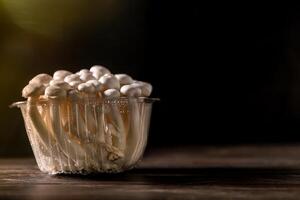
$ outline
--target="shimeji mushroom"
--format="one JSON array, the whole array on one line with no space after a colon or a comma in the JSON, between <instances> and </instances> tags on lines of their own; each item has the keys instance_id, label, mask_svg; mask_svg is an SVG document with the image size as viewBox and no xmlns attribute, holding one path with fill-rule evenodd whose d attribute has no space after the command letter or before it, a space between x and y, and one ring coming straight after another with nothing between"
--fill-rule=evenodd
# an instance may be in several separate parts
<instances>
[{"instance_id":1,"label":"shimeji mushroom","mask_svg":"<svg viewBox=\"0 0 300 200\"><path fill-rule=\"evenodd\" d=\"M71 101L69 109L69 120L70 126L69 128L70 132L70 136L74 139L78 141L84 150L86 158L85 162L87 168L94 167L92 168L100 169L99 163L99 159L96 154L96 150L94 147L94 140L96 129L96 122L92 106L89 102L89 96L88 92L91 93L94 91L89 84L82 83L77 86L77 89L74 89L68 92L68 99ZM80 109L80 105L82 102L84 106L83 110Z\"/></svg>"},{"instance_id":2,"label":"shimeji mushroom","mask_svg":"<svg viewBox=\"0 0 300 200\"><path fill-rule=\"evenodd\" d=\"M87 69L81 69L80 71L76 72L76 74L80 75L91 72Z\"/></svg>"},{"instance_id":3,"label":"shimeji mushroom","mask_svg":"<svg viewBox=\"0 0 300 200\"><path fill-rule=\"evenodd\" d=\"M53 78L46 74L40 74L34 77L27 86L23 89L23 97L28 97L28 115L35 130L39 133L38 137L45 149L59 157L61 170L69 170L71 171L83 169L87 170L92 169L102 170L113 169L118 165L132 166L141 155L146 142L146 137L142 133L143 106L138 103L138 97L148 97L151 93L152 87L149 83L133 80L128 74L118 74L114 75L106 68L102 66L96 65L88 69L81 70L75 74L65 70L59 70L54 73ZM121 113L118 103L121 101L120 97L120 93L128 99L127 107L129 112L127 114ZM36 104L39 99L49 99L46 108L39 111ZM56 147L60 148L55 151L48 143L50 139L57 142ZM67 164L70 168L65 168Z\"/></svg>"},{"instance_id":4,"label":"shimeji mushroom","mask_svg":"<svg viewBox=\"0 0 300 200\"><path fill-rule=\"evenodd\" d=\"M110 74L106 74L101 77L100 77L99 81L102 85L102 91L109 90L106 95L111 96L109 95L114 95L118 94L114 91L118 91L120 88L120 83L119 81L114 75ZM114 154L121 154L118 156L122 156L123 153L120 153L124 150L119 150L116 148L111 148L107 149L110 151L112 150ZM124 125L121 123L119 123L114 126L115 128L121 125L121 127L117 128L117 131L113 131L115 132L118 132L123 131L124 133ZM124 143L121 142L119 147L123 148L124 147ZM117 113L117 112L116 108L111 109L115 111L113 111L112 115L114 115L113 113ZM114 117L116 120L117 115L115 115ZM110 132L106 132L106 136L108 133ZM119 120L119 122L121 118L120 118ZM121 130L118 130L119 128ZM115 90L110 90L113 89ZM121 115L119 116L121 117ZM121 137L120 139L122 139Z\"/></svg>"},{"instance_id":5,"label":"shimeji mushroom","mask_svg":"<svg viewBox=\"0 0 300 200\"><path fill-rule=\"evenodd\" d=\"M105 127L104 121L105 117L103 110L104 107L103 100L101 92L103 89L103 85L97 80L90 80L85 83L87 88L93 86L95 90L97 103L94 106L94 116L96 120L96 124L95 122L96 128L95 141L97 151L99 155L98 157L102 159L100 161L104 170L111 168L114 165L109 161L114 157L110 155L115 154L120 152L116 150L116 149L112 147L111 135L107 134ZM90 116L91 116L91 112L88 112Z\"/></svg>"},{"instance_id":6,"label":"shimeji mushroom","mask_svg":"<svg viewBox=\"0 0 300 200\"><path fill-rule=\"evenodd\" d=\"M36 83L37 83L41 84L45 86L49 84L48 83L52 80L52 77L50 75L46 74L39 74L37 75L29 81L29 84Z\"/></svg>"},{"instance_id":7,"label":"shimeji mushroom","mask_svg":"<svg viewBox=\"0 0 300 200\"><path fill-rule=\"evenodd\" d=\"M130 85L125 85L120 88L121 94L122 94L128 97L129 122L129 129L127 137L127 145L125 153L125 166L127 167L132 166L132 164L136 162L135 157L136 152L139 151L140 146L139 145L140 139L139 129L140 115L139 110L138 101L137 97L141 96L141 89L137 87Z\"/></svg>"},{"instance_id":8,"label":"shimeji mushroom","mask_svg":"<svg viewBox=\"0 0 300 200\"><path fill-rule=\"evenodd\" d=\"M75 81L81 81L80 76L81 75L75 74L71 74L67 76L64 78L65 83L66 82L69 83Z\"/></svg>"},{"instance_id":9,"label":"shimeji mushroom","mask_svg":"<svg viewBox=\"0 0 300 200\"><path fill-rule=\"evenodd\" d=\"M97 80L89 80L83 85L88 88L92 88L92 93L88 94L86 94L91 101L92 102L88 102L89 106L87 114L89 119L92 119L91 122L94 123L88 126L93 128L89 130L93 133L93 135L97 141L98 140L103 136L98 135L99 131L99 127L100 128L102 133L104 132L102 127L103 123L101 122L102 123L98 125L99 121L98 122L98 114L99 114L97 110L99 110L99 106L102 105L103 102L101 90L103 85Z\"/></svg>"},{"instance_id":10,"label":"shimeji mushroom","mask_svg":"<svg viewBox=\"0 0 300 200\"><path fill-rule=\"evenodd\" d=\"M53 75L53 80L64 80L65 77L72 74L71 72L64 70L60 70L56 71Z\"/></svg>"},{"instance_id":11,"label":"shimeji mushroom","mask_svg":"<svg viewBox=\"0 0 300 200\"><path fill-rule=\"evenodd\" d=\"M152 91L152 85L149 83L140 81L136 81L130 85L132 85L132 86L140 88L142 93L141 95L144 97L149 97Z\"/></svg>"},{"instance_id":12,"label":"shimeji mushroom","mask_svg":"<svg viewBox=\"0 0 300 200\"><path fill-rule=\"evenodd\" d=\"M89 80L85 83L89 85L90 84L92 84L95 88L95 93L96 95L99 94L99 93L102 89L103 85L97 80L94 79L90 80Z\"/></svg>"},{"instance_id":13,"label":"shimeji mushroom","mask_svg":"<svg viewBox=\"0 0 300 200\"><path fill-rule=\"evenodd\" d=\"M41 157L41 155L50 158L52 163L48 163L47 165L51 165L52 167L57 169L58 166L62 167L61 162L62 160L66 158L66 155L62 155L59 160L57 160L53 158L53 154L57 155L57 150L53 148L52 143L53 145L53 137L47 123L47 117L45 121L44 121L38 110L38 106L39 96L43 93L44 89L40 89L43 88L45 87L40 85L40 88L39 87L35 85L37 83L31 83L23 89L23 96L27 98L28 98L27 104L27 108L28 118L29 118L31 122L32 128L36 130L36 131L31 133L35 135L28 134L31 139L31 142L34 142L34 145L39 146L38 150L35 150L35 154L37 154L37 156ZM40 163L42 169L46 167L44 165L43 167L43 162ZM51 166L46 166L47 168ZM45 158L40 158L43 159L47 159ZM47 113L47 111L44 112Z\"/></svg>"},{"instance_id":14,"label":"shimeji mushroom","mask_svg":"<svg viewBox=\"0 0 300 200\"><path fill-rule=\"evenodd\" d=\"M99 161L101 164L102 169L108 169L110 166L110 164L108 160L107 161L108 156L108 152L106 150L106 140L104 120L105 116L104 117L103 106L103 101L101 93L99 91L98 96L98 100L94 108L94 113L96 121L96 125L95 142L96 145L95 146L97 154L97 156L99 159Z\"/></svg>"},{"instance_id":15,"label":"shimeji mushroom","mask_svg":"<svg viewBox=\"0 0 300 200\"><path fill-rule=\"evenodd\" d=\"M115 156L110 156L111 159L117 159L120 157L124 157L124 153L126 146L126 139L125 130L122 117L119 110L116 100L120 97L120 93L118 90L114 89L109 89L104 91L104 95L110 102L108 103L109 109L109 113L105 114L108 122L108 127L113 136L112 141L112 145L118 150L117 152L113 152Z\"/></svg>"},{"instance_id":16,"label":"shimeji mushroom","mask_svg":"<svg viewBox=\"0 0 300 200\"><path fill-rule=\"evenodd\" d=\"M144 119L146 117L144 112L145 108L145 104L139 104L140 117L139 121L140 131L139 129L140 139L138 145L138 147L133 156L133 160L136 160L140 158L143 152L143 147L145 147L147 141L147 137L144 135L143 126L145 122ZM150 96L150 95L152 91L152 86L150 83L139 81L135 81L135 82L131 84L131 86L141 89L141 96L146 97Z\"/></svg>"},{"instance_id":17,"label":"shimeji mushroom","mask_svg":"<svg viewBox=\"0 0 300 200\"><path fill-rule=\"evenodd\" d=\"M38 112L38 108L37 104L39 99L39 96L43 94L45 89L45 87L43 83L39 80L40 81L34 80L36 81L32 81L23 89L22 94L23 97L28 98L27 108L28 114L28 116L32 123L32 125L36 131L39 135L37 137L40 139L41 143L44 147L44 149L47 149L48 143L48 135L49 137L48 131L43 121L39 111Z\"/></svg>"},{"instance_id":18,"label":"shimeji mushroom","mask_svg":"<svg viewBox=\"0 0 300 200\"><path fill-rule=\"evenodd\" d=\"M90 73L91 71L93 75L96 79L98 79L102 76L106 74L111 74L111 73L108 69L104 67L99 65L94 65L96 66L92 66L90 69Z\"/></svg>"},{"instance_id":19,"label":"shimeji mushroom","mask_svg":"<svg viewBox=\"0 0 300 200\"><path fill-rule=\"evenodd\" d=\"M97 124L97 115L96 111L95 102L100 96L99 92L100 88L100 84L99 82L98 84L96 80L90 80L90 81L78 85L77 89L78 89L80 95L82 96L84 108L83 111L84 112L83 117L83 121L81 118L82 124L83 124L85 128L84 128L83 132L81 132L82 137L85 137L87 144L86 143L88 149L90 149L90 152L93 158L98 159L97 152L97 144L94 142L98 139L98 132L97 132L101 127L101 123L99 128ZM81 117L80 114L79 117ZM82 134L85 133L85 135ZM100 162L95 162L98 163Z\"/></svg>"},{"instance_id":20,"label":"shimeji mushroom","mask_svg":"<svg viewBox=\"0 0 300 200\"><path fill-rule=\"evenodd\" d=\"M52 125L53 134L55 137L57 143L63 153L67 155L67 157L71 159L75 166L82 166L84 160L86 156L85 152L81 145L75 141L71 138L69 139L68 135L64 130L62 126L62 118L60 106L63 101L65 101L66 95L67 93L66 88L60 87L59 87L52 85L53 86L48 86L45 91L45 95L49 97L50 101L49 107L50 113L51 127ZM70 163L69 159L68 161L68 165Z\"/></svg>"},{"instance_id":21,"label":"shimeji mushroom","mask_svg":"<svg viewBox=\"0 0 300 200\"><path fill-rule=\"evenodd\" d=\"M110 74L106 74L101 77L100 77L99 81L103 86L103 90L111 89L115 89L119 90L120 88L120 83L119 81L114 75Z\"/></svg>"},{"instance_id":22,"label":"shimeji mushroom","mask_svg":"<svg viewBox=\"0 0 300 200\"><path fill-rule=\"evenodd\" d=\"M83 102L84 104L83 113L85 124L85 132L86 136L85 136L87 140L91 140L88 138L90 138L92 134L91 133L95 134L95 121L94 114L92 106L93 100L95 101L96 97L96 90L95 86L91 83L80 83L77 88L78 90L82 96Z\"/></svg>"},{"instance_id":23,"label":"shimeji mushroom","mask_svg":"<svg viewBox=\"0 0 300 200\"><path fill-rule=\"evenodd\" d=\"M88 73L84 73L80 75L80 79L84 82L86 82L90 80L96 80L96 79L91 72L86 72Z\"/></svg>"},{"instance_id":24,"label":"shimeji mushroom","mask_svg":"<svg viewBox=\"0 0 300 200\"><path fill-rule=\"evenodd\" d=\"M85 137L87 141L88 142L93 139L92 137L93 133L95 136L96 128L96 120L94 116L93 106L93 102L95 101L97 97L96 92L96 87L90 82L88 83L83 83L79 84L77 88L79 92L79 93L82 97L83 103L83 119L85 126Z\"/></svg>"},{"instance_id":25,"label":"shimeji mushroom","mask_svg":"<svg viewBox=\"0 0 300 200\"><path fill-rule=\"evenodd\" d=\"M85 99L85 123L87 127L90 127L86 129L86 132L91 129L91 126L93 126L97 125L96 128L98 130L96 135L92 133L94 133L94 128L91 132L90 131L88 135L92 136L96 136L99 140L104 142L105 140L105 144L104 146L106 151L109 153L107 157L109 159L115 158L117 156L112 156L112 154L117 155L118 155L118 157L122 156L123 153L119 153L122 152L116 148L115 148L108 143L109 140L111 140L110 136L107 134L104 135L103 124L103 119L100 117L102 116L99 110L94 110L97 108L92 109L89 104L90 104L89 99L93 99L95 98L95 94L99 94L100 90L101 90L103 85L96 80L91 80L87 82L79 85L78 90L87 98L83 98ZM103 167L105 168L106 167L108 163L103 163ZM93 115L93 111L97 111L96 113L94 112L94 117ZM96 118L97 122L94 121ZM103 155L103 152L100 154Z\"/></svg>"},{"instance_id":26,"label":"shimeji mushroom","mask_svg":"<svg viewBox=\"0 0 300 200\"><path fill-rule=\"evenodd\" d=\"M94 140L96 136L96 127L97 125L96 120L96 116L94 116L94 112L93 105L89 103L89 92L93 96L94 94L92 93L94 90L92 85L80 82L80 84L74 84L76 88L68 92L68 101L70 101L69 106L68 113L69 119L69 127L70 137L82 146L85 151L85 154L89 156L90 159L86 161L85 165L87 166L94 165L92 166L100 170L100 166L99 166L101 155L97 156L97 149L93 146L97 146ZM72 81L68 84L72 85L73 82L77 82L76 80Z\"/></svg>"},{"instance_id":27,"label":"shimeji mushroom","mask_svg":"<svg viewBox=\"0 0 300 200\"><path fill-rule=\"evenodd\" d=\"M40 140L39 144L35 144L40 146L38 154L43 153L44 155L52 157L51 153L57 154L58 152L54 149L52 147L53 138L53 134L51 134L51 131L48 126L47 114L47 110L45 105L43 109L43 113L46 113L45 117L40 115L37 104L39 99L39 97L41 97L44 92L45 88L45 86L49 85L49 83L52 79L50 75L46 74L40 74L36 76L35 76L23 90L23 97L28 98L27 108L28 110L28 114L33 126L38 134L38 137ZM50 159L55 163L53 167L57 166L56 162L58 161L54 159ZM66 158L66 155L62 155L61 158L62 159Z\"/></svg>"},{"instance_id":28,"label":"shimeji mushroom","mask_svg":"<svg viewBox=\"0 0 300 200\"><path fill-rule=\"evenodd\" d=\"M69 132L70 142L78 144L83 151L83 156L81 156L80 160L83 165L82 167L84 168L89 165L84 157L86 153L85 149L85 145L81 136L81 134L84 130L83 126L84 126L83 116L81 116L81 111L80 113L79 105L82 100L82 98L78 91L73 89L73 90L68 91L68 99L70 102L68 110L68 116L69 126L68 128ZM78 150L76 146L72 146L73 151L77 152ZM80 167L79 163L77 166Z\"/></svg>"},{"instance_id":29,"label":"shimeji mushroom","mask_svg":"<svg viewBox=\"0 0 300 200\"><path fill-rule=\"evenodd\" d=\"M84 122L83 121L82 116L77 116L81 114L80 113L78 106L78 105L82 100L82 98L78 91L73 89L73 90L68 91L67 95L68 97L68 101L70 101L69 107L68 110L69 131L70 137L77 141L78 144L81 144L81 138L80 134L82 131L80 130L84 129L80 127L82 127Z\"/></svg>"},{"instance_id":30,"label":"shimeji mushroom","mask_svg":"<svg viewBox=\"0 0 300 200\"><path fill-rule=\"evenodd\" d=\"M27 105L27 109L28 117L30 120L32 125L36 131L38 137L40 141L42 146L41 150L47 149L48 145L48 135L49 137L48 131L43 121L39 111L38 110L37 103L39 99L39 96L44 93L44 87L41 83L32 82L25 87L22 92L22 96L26 98L28 98ZM45 151L42 152L45 153Z\"/></svg>"},{"instance_id":31,"label":"shimeji mushroom","mask_svg":"<svg viewBox=\"0 0 300 200\"><path fill-rule=\"evenodd\" d=\"M133 83L133 80L129 75L125 74L115 74L115 76L119 81L121 86L125 85L129 85Z\"/></svg>"},{"instance_id":32,"label":"shimeji mushroom","mask_svg":"<svg viewBox=\"0 0 300 200\"><path fill-rule=\"evenodd\" d=\"M73 88L77 88L80 83L81 85L82 81L72 81L68 83L70 84L69 85Z\"/></svg>"},{"instance_id":33,"label":"shimeji mushroom","mask_svg":"<svg viewBox=\"0 0 300 200\"><path fill-rule=\"evenodd\" d=\"M58 152L62 152L67 155L68 153L65 147L65 142L60 138L64 137L61 130L63 125L62 124L61 119L62 121L62 115L61 117L60 112L59 105L61 98L65 97L65 95L66 91L65 91L59 87L52 84L45 89L45 95L49 100L47 110L47 118L48 130L52 130L52 135L56 143L55 144L58 148L57 155L54 155L60 157L60 153ZM63 162L66 163L66 161Z\"/></svg>"},{"instance_id":34,"label":"shimeji mushroom","mask_svg":"<svg viewBox=\"0 0 300 200\"><path fill-rule=\"evenodd\" d=\"M72 88L69 84L62 80L51 80L49 84L49 85L54 87L57 88L61 88L66 91L71 90ZM61 118L63 127L65 127L66 126L68 121L67 118L67 101L61 101L62 112L63 110Z\"/></svg>"},{"instance_id":35,"label":"shimeji mushroom","mask_svg":"<svg viewBox=\"0 0 300 200\"><path fill-rule=\"evenodd\" d=\"M64 81L63 80L65 76L65 75L70 74L66 71L62 71L62 70L57 74L61 76L60 77L60 78L56 80L51 80L49 84L51 87L46 88L45 95L46 96L51 99L48 109L50 126L52 126L48 128L52 128L53 135L56 139L58 149L64 149L59 151L61 151L65 154L71 154L68 152L72 152L71 147L68 141L68 135L63 134L68 131L68 111L67 113L68 106L68 102L65 100L67 91L72 89L72 88L69 84ZM75 162L73 157L67 156L67 162L63 163L62 167L64 168L69 167L69 171L73 171ZM53 117L53 111L54 113L56 108L58 113L59 111L59 118L55 119ZM59 124L59 127L54 127L53 125L55 124ZM59 123L54 123L54 120L58 120ZM66 139L62 140L59 139L63 137ZM63 129L58 132L58 128ZM59 137L57 137L57 134L60 134ZM64 142L63 144L60 142ZM60 154L57 155L60 156Z\"/></svg>"}]
</instances>

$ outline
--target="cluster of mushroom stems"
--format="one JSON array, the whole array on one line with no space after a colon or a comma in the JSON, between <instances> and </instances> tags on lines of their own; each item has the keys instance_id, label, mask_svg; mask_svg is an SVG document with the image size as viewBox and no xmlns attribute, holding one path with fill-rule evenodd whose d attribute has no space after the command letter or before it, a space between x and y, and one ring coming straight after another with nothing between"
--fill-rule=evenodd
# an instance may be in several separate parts
<instances>
[{"instance_id":1,"label":"cluster of mushroom stems","mask_svg":"<svg viewBox=\"0 0 300 200\"><path fill-rule=\"evenodd\" d=\"M132 166L141 155L145 144L144 137L141 133L141 107L138 100L141 97L149 97L152 91L152 87L149 83L133 80L128 74L112 74L107 68L97 65L87 69L83 69L74 74L65 70L58 70L52 76L47 74L40 74L31 79L22 92L22 96L27 98L27 116L31 123L32 128L36 130L41 152L45 157L54 155L49 155L49 150L56 151L59 162L52 167L56 168L59 166L62 170L77 171L81 169L88 170L117 170L118 166ZM121 99L126 99L126 113L121 113L120 106L117 102ZM105 104L106 101L110 102Z\"/></svg>"}]
</instances>

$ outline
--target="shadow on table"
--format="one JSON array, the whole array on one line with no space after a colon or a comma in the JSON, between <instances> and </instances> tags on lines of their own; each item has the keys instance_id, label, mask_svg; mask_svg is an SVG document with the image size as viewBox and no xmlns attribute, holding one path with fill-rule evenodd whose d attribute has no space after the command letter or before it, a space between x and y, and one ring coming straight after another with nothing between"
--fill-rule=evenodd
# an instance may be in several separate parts
<instances>
[{"instance_id":1,"label":"shadow on table","mask_svg":"<svg viewBox=\"0 0 300 200\"><path fill-rule=\"evenodd\" d=\"M219 167L217 168L140 168L132 170L128 172L117 174L94 174L85 176L75 175L58 175L57 178L65 178L75 180L83 180L107 182L123 182L127 184L136 184L177 185L216 185L229 186L233 185L238 186L245 186L249 185L254 186L270 186L288 184L300 184L300 169L274 168L231 168Z\"/></svg>"}]
</instances>

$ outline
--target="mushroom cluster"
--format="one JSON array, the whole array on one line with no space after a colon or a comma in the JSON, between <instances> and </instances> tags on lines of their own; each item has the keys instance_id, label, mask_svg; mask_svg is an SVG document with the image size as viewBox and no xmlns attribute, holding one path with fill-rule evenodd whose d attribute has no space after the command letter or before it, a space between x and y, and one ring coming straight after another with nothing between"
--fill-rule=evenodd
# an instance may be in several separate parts
<instances>
[{"instance_id":1,"label":"mushroom cluster","mask_svg":"<svg viewBox=\"0 0 300 200\"><path fill-rule=\"evenodd\" d=\"M118 171L121 166L126 168L131 166L141 157L146 141L142 128L145 118L143 115L143 108L139 101L140 97L149 97L152 91L152 87L149 83L133 80L128 74L112 74L107 68L97 65L87 69L83 69L74 74L65 70L61 70L57 71L51 76L47 74L40 74L31 79L22 92L22 96L27 98L26 113L32 127L36 133L34 137L38 138L39 152L35 153L45 157L57 157L53 159L52 166L54 172L61 171L77 172L82 170L89 171L108 171L106 170ZM126 99L125 103L120 104L120 99Z\"/></svg>"}]
</instances>

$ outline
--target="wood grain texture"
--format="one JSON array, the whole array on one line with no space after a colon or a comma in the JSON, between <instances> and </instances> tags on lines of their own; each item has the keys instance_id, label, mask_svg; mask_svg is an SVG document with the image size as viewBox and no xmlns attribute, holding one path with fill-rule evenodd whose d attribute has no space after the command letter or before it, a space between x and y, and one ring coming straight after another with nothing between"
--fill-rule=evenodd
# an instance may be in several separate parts
<instances>
[{"instance_id":1,"label":"wood grain texture","mask_svg":"<svg viewBox=\"0 0 300 200\"><path fill-rule=\"evenodd\" d=\"M155 149L147 152L145 158L138 168L122 174L112 174L81 176L50 176L39 171L33 159L0 159L0 199L53 199L57 200L64 199L300 199L300 145L286 145L277 146L267 145L261 146L250 145L246 146L208 147L199 147Z\"/></svg>"}]
</instances>

